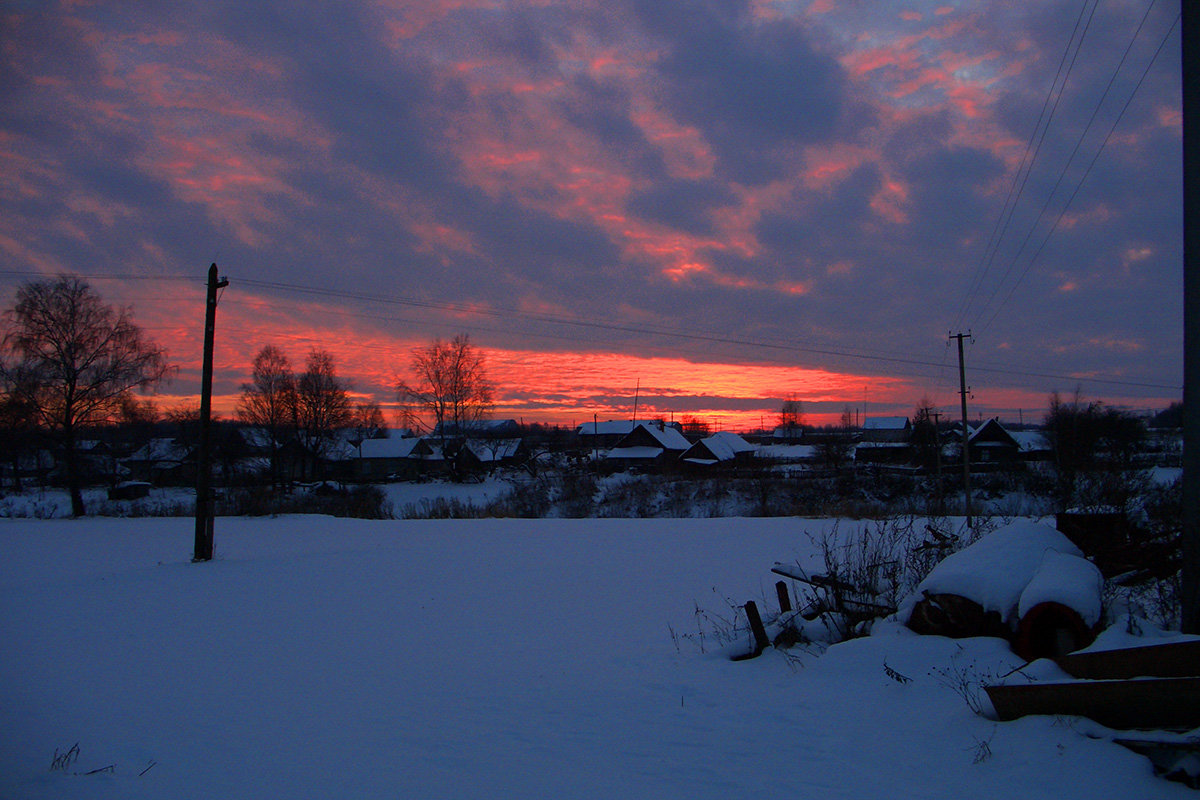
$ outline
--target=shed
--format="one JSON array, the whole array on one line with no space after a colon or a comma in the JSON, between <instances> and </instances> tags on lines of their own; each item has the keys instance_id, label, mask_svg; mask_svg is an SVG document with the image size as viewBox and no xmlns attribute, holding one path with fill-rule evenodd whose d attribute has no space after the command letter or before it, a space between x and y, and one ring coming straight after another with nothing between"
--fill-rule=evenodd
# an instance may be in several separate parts
<instances>
[{"instance_id":1,"label":"shed","mask_svg":"<svg viewBox=\"0 0 1200 800\"><path fill-rule=\"evenodd\" d=\"M697 442L681 454L680 460L694 465L711 467L720 464L732 464L746 461L752 458L757 448L736 434L729 432L719 432Z\"/></svg>"},{"instance_id":2,"label":"shed","mask_svg":"<svg viewBox=\"0 0 1200 800\"><path fill-rule=\"evenodd\" d=\"M911 423L907 417L899 416L892 417L872 417L864 420L862 426L862 440L868 442L906 442L911 436Z\"/></svg>"},{"instance_id":3,"label":"shed","mask_svg":"<svg viewBox=\"0 0 1200 800\"><path fill-rule=\"evenodd\" d=\"M424 456L431 456L433 451L425 440L414 437L403 437L397 436L380 439L366 439L361 442L356 463L356 475L363 480L383 480L390 477L401 478L414 477L421 472Z\"/></svg>"}]
</instances>

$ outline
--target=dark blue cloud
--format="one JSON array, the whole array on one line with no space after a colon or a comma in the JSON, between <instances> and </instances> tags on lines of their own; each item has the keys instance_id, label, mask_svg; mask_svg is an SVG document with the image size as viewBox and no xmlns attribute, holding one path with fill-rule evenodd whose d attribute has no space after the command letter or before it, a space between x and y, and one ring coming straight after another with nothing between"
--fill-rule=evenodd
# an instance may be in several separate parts
<instances>
[{"instance_id":1,"label":"dark blue cloud","mask_svg":"<svg viewBox=\"0 0 1200 800\"><path fill-rule=\"evenodd\" d=\"M697 181L664 179L654 184L651 188L635 193L628 202L628 209L638 217L654 221L694 235L709 236L715 231L710 212L714 209L734 203L735 196L726 185L715 181Z\"/></svg>"},{"instance_id":2,"label":"dark blue cloud","mask_svg":"<svg viewBox=\"0 0 1200 800\"><path fill-rule=\"evenodd\" d=\"M669 51L657 68L663 79L663 94L678 117L700 128L719 151L722 173L745 183L760 183L778 176L780 146L826 141L840 128L847 103L847 87L838 61L813 46L806 28L791 20L751 24L745 13L740 13L736 4L680 4L668 3L638 3L637 12L650 33L665 40Z\"/></svg>"}]
</instances>

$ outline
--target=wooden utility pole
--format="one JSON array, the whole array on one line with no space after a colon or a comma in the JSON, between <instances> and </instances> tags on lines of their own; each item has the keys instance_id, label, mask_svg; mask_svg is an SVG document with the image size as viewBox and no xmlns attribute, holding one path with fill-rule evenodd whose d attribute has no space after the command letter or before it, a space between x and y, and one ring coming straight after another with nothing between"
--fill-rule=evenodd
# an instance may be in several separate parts
<instances>
[{"instance_id":1,"label":"wooden utility pole","mask_svg":"<svg viewBox=\"0 0 1200 800\"><path fill-rule=\"evenodd\" d=\"M942 447L940 439L940 420L941 412L937 411L933 411L929 413L933 420L933 441L935 456L935 470L937 511L939 514L943 513L943 497L942 474L941 451Z\"/></svg>"},{"instance_id":2,"label":"wooden utility pole","mask_svg":"<svg viewBox=\"0 0 1200 800\"><path fill-rule=\"evenodd\" d=\"M1184 392L1182 511L1181 627L1184 633L1200 633L1200 148L1196 141L1200 131L1200 9L1193 0L1181 0L1183 188L1184 356Z\"/></svg>"},{"instance_id":3,"label":"wooden utility pole","mask_svg":"<svg viewBox=\"0 0 1200 800\"><path fill-rule=\"evenodd\" d=\"M218 290L228 285L227 279L218 280L218 269L215 263L210 266L208 273L202 375L200 417L200 438L197 459L195 530L193 561L206 561L213 559L214 545L213 520L214 512L211 487L211 407L215 318Z\"/></svg>"},{"instance_id":4,"label":"wooden utility pole","mask_svg":"<svg viewBox=\"0 0 1200 800\"><path fill-rule=\"evenodd\" d=\"M963 338L971 338L971 332L948 335L949 339L957 339L960 380L961 413L962 423L962 456L964 511L968 528L972 527L971 495L970 486L969 435L967 403L967 395L968 391L965 379L965 367L963 343Z\"/></svg>"}]
</instances>

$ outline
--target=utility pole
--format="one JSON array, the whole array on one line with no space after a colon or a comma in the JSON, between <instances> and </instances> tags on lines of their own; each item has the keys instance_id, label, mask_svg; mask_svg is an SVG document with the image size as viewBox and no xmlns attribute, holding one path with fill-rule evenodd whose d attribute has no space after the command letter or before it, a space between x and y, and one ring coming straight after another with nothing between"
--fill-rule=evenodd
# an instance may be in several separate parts
<instances>
[{"instance_id":1,"label":"utility pole","mask_svg":"<svg viewBox=\"0 0 1200 800\"><path fill-rule=\"evenodd\" d=\"M969 437L967 402L967 395L968 391L965 379L965 367L963 343L963 338L972 338L969 331L965 334L961 332L947 336L951 339L957 339L960 380L961 413L962 421L962 455L964 511L968 528L973 527L972 522L970 483Z\"/></svg>"},{"instance_id":2,"label":"utility pole","mask_svg":"<svg viewBox=\"0 0 1200 800\"><path fill-rule=\"evenodd\" d=\"M940 431L940 423L941 411L932 411L930 414L934 421L933 437L934 441L936 490L937 510L939 514L943 512L943 498L942 475Z\"/></svg>"},{"instance_id":3,"label":"utility pole","mask_svg":"<svg viewBox=\"0 0 1200 800\"><path fill-rule=\"evenodd\" d=\"M1191 0L1181 0L1182 126L1183 155L1184 390L1182 509L1181 628L1184 633L1200 633L1200 152L1196 138L1200 131L1200 66L1200 8Z\"/></svg>"},{"instance_id":4,"label":"utility pole","mask_svg":"<svg viewBox=\"0 0 1200 800\"><path fill-rule=\"evenodd\" d=\"M193 562L212 560L214 550L213 518L214 514L211 486L211 407L215 321L218 290L228 285L228 279L218 280L218 268L214 262L208 270L201 394L200 421L200 437L197 464L195 535Z\"/></svg>"}]
</instances>

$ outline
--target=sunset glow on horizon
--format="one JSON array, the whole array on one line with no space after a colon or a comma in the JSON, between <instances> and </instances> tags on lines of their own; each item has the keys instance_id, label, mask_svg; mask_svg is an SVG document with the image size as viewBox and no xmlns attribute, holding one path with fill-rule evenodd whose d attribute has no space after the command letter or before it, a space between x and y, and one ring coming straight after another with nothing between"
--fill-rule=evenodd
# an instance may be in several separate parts
<instances>
[{"instance_id":1,"label":"sunset glow on horizon","mask_svg":"<svg viewBox=\"0 0 1200 800\"><path fill-rule=\"evenodd\" d=\"M719 429L769 427L784 397L800 398L810 424L834 424L847 407L861 414L910 415L922 397L956 415L959 365L947 334L973 333L966 354L970 415L1037 420L1053 390L1144 411L1180 399L1182 379L1182 258L1180 66L1176 8L1097 3L1083 27L1077 3L839 3L768 0L706 4L620 0L600 5L522 0L493 3L360 0L339 6L180 0L158 5L53 1L10 4L1 11L0 196L0 287L5 308L22 282L61 273L81 274L111 303L131 306L149 336L169 350L179 373L159 394L163 408L196 403L204 271L213 261L230 281L218 309L214 409L229 418L258 348L276 344L299 370L311 348L329 350L359 399L395 407L394 385L415 345L465 332L486 353L500 417L567 425L633 415L696 417Z\"/></svg>"}]
</instances>

